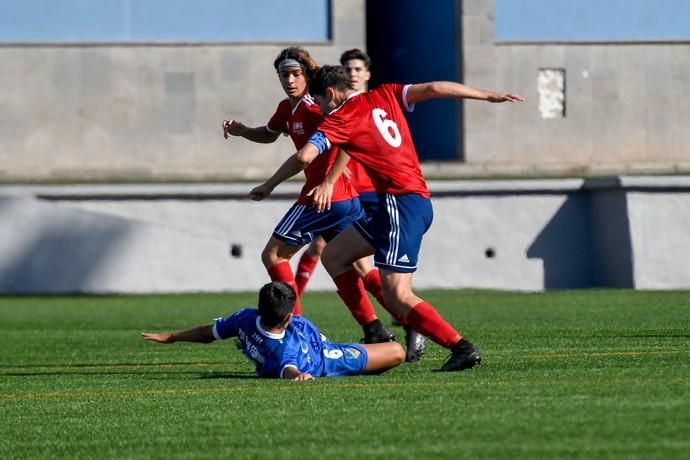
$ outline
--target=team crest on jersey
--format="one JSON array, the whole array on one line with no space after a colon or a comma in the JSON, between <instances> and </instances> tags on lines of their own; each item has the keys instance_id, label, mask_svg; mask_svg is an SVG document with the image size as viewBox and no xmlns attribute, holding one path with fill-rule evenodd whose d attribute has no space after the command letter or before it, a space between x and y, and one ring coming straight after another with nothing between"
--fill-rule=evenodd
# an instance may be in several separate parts
<instances>
[{"instance_id":1,"label":"team crest on jersey","mask_svg":"<svg viewBox=\"0 0 690 460\"><path fill-rule=\"evenodd\" d=\"M349 347L345 347L345 358L348 359L357 359L360 357L361 353L358 349Z\"/></svg>"},{"instance_id":2,"label":"team crest on jersey","mask_svg":"<svg viewBox=\"0 0 690 460\"><path fill-rule=\"evenodd\" d=\"M303 125L303 123L299 121L298 121L293 124L292 132L296 134L303 134L305 133Z\"/></svg>"}]
</instances>

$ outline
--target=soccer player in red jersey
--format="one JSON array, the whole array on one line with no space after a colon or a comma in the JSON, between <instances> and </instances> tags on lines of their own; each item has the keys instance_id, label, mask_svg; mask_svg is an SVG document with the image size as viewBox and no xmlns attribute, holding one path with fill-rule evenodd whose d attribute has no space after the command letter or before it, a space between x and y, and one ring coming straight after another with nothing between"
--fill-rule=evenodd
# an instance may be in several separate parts
<instances>
[{"instance_id":1,"label":"soccer player in red jersey","mask_svg":"<svg viewBox=\"0 0 690 460\"><path fill-rule=\"evenodd\" d=\"M277 225L262 253L262 261L272 281L283 281L297 291L295 280L289 261L305 244L309 244L315 236L322 236L327 241L359 219L364 217L356 192L345 178L335 181L334 208L327 214L317 213L308 192L320 183L334 163L337 149L332 149L310 164L305 170L306 182L296 202ZM284 49L275 60L274 65L287 98L279 103L277 110L265 126L250 128L235 120L223 120L224 137L240 136L252 141L262 143L274 142L281 133L289 135L297 148L304 146L322 119L319 108L307 91L309 77L318 67L307 51L297 47ZM363 328L366 344L393 340L394 336L386 329L378 318L370 302L361 302L356 305L352 304L351 314ZM354 289L367 297L361 281ZM298 300L295 304L295 314L301 314L301 305Z\"/></svg>"},{"instance_id":2,"label":"soccer player in red jersey","mask_svg":"<svg viewBox=\"0 0 690 460\"><path fill-rule=\"evenodd\" d=\"M374 216L378 204L378 198L373 183L361 165L355 161L349 161L348 166L348 178L359 195L360 204L368 216ZM368 55L359 49L351 49L344 52L340 58L340 62L347 70L352 88L358 91L366 91L367 85L371 75L370 71L371 61ZM315 268L326 245L325 240L321 237L316 237L301 256L295 275L295 279L298 295L302 294ZM370 263L368 256L352 263L362 280L365 289L373 295L383 305L383 297L379 271ZM417 362L425 352L425 337L404 324L406 351L406 362ZM395 317L393 325L401 325Z\"/></svg>"},{"instance_id":3,"label":"soccer player in red jersey","mask_svg":"<svg viewBox=\"0 0 690 460\"><path fill-rule=\"evenodd\" d=\"M412 111L416 103L435 98L482 100L495 103L523 101L521 95L480 90L453 82L434 82L410 85L386 84L366 93L358 93L350 88L348 75L341 66L324 66L316 72L310 83L310 90L326 116L306 145L286 161L282 172L286 179L308 165L331 146L341 146L339 157L350 156L362 164L374 183L379 196L379 208L373 219L363 224L360 220L329 243L323 255L323 264L340 290L346 290L351 282L351 261L373 254L376 266L380 268L386 309L417 331L450 350L451 354L439 370L446 371L459 371L473 367L481 362L481 355L477 347L458 333L437 311L432 305L415 295L412 289L412 281L423 236L431 224L433 216L429 190L422 176L418 158L403 111ZM345 168L339 159L323 183L313 191L315 207L326 211L330 205L333 183Z\"/></svg>"},{"instance_id":4,"label":"soccer player in red jersey","mask_svg":"<svg viewBox=\"0 0 690 460\"><path fill-rule=\"evenodd\" d=\"M368 82L371 76L370 69L371 61L368 55L359 49L350 49L341 54L340 62L348 71L352 88L358 91L366 91ZM368 215L372 215L378 202L374 186L370 179L359 163L352 161L348 164L348 178L357 192L363 209ZM315 239L304 252L300 259L295 276L299 296L303 292L317 265L326 243L321 237ZM365 258L355 263L368 291L375 295L377 288L375 278L379 272L370 273L374 267L369 263L369 259Z\"/></svg>"}]
</instances>

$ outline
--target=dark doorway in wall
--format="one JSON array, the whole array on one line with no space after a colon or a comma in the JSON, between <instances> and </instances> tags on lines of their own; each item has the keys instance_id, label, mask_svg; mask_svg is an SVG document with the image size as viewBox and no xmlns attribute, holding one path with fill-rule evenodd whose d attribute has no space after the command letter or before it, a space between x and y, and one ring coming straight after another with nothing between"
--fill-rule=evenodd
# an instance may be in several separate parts
<instances>
[{"instance_id":1,"label":"dark doorway in wall","mask_svg":"<svg viewBox=\"0 0 690 460\"><path fill-rule=\"evenodd\" d=\"M461 81L462 74L461 17L461 0L439 0L431 3L414 0L400 0L393 3L369 0L366 7L367 21L367 51L372 59L372 70L371 89L384 82L415 83L438 80ZM460 161L464 159L462 136L462 102L443 100L432 100L418 105L407 117L419 156L421 161Z\"/></svg>"}]
</instances>

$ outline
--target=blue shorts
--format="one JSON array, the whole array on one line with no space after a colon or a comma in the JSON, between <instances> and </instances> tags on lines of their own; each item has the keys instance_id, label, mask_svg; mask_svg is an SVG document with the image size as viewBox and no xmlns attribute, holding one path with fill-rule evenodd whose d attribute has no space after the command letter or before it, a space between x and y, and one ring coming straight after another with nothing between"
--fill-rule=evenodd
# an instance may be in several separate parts
<instances>
[{"instance_id":1,"label":"blue shorts","mask_svg":"<svg viewBox=\"0 0 690 460\"><path fill-rule=\"evenodd\" d=\"M320 235L328 242L356 221L365 218L365 214L360 205L359 199L356 197L351 200L338 201L331 204L331 209L318 214L313 206L295 203L277 225L273 232L273 236L291 245L300 246L310 243L315 237Z\"/></svg>"},{"instance_id":2,"label":"blue shorts","mask_svg":"<svg viewBox=\"0 0 690 460\"><path fill-rule=\"evenodd\" d=\"M364 192L359 194L359 198L361 206L366 214L369 216L373 216L375 214L378 207L378 194L375 192Z\"/></svg>"},{"instance_id":3,"label":"blue shorts","mask_svg":"<svg viewBox=\"0 0 690 460\"><path fill-rule=\"evenodd\" d=\"M324 376L329 377L360 375L364 373L368 362L368 355L365 348L359 344L338 344L326 342L322 351L324 359Z\"/></svg>"},{"instance_id":4,"label":"blue shorts","mask_svg":"<svg viewBox=\"0 0 690 460\"><path fill-rule=\"evenodd\" d=\"M355 227L375 249L374 260L376 266L395 272L410 273L416 271L419 253L423 236L429 228L433 219L433 211L430 199L417 194L405 194L401 195L385 194L379 194L379 207L371 219L356 222Z\"/></svg>"}]
</instances>

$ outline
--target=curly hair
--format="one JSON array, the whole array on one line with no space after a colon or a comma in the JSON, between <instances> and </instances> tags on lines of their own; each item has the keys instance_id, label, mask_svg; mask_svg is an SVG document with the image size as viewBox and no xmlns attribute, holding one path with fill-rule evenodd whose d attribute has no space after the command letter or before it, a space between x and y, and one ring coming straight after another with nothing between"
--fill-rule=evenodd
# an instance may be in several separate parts
<instances>
[{"instance_id":1,"label":"curly hair","mask_svg":"<svg viewBox=\"0 0 690 460\"><path fill-rule=\"evenodd\" d=\"M283 49L276 58L273 65L276 71L278 71L280 62L286 59L293 59L299 62L303 67L308 78L312 77L319 67L318 65L310 55L309 52L299 47L294 46Z\"/></svg>"}]
</instances>

